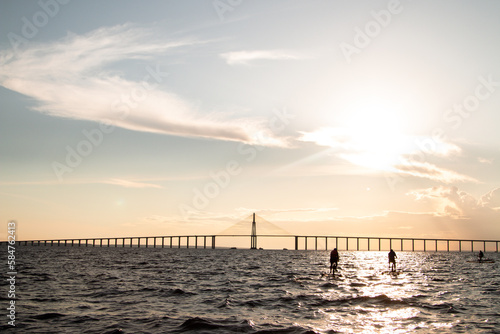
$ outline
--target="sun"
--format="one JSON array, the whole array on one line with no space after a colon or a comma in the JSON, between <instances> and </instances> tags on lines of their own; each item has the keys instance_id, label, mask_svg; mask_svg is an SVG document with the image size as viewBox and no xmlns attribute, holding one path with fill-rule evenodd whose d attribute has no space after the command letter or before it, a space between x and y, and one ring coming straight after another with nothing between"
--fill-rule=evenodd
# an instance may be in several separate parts
<instances>
[{"instance_id":1,"label":"sun","mask_svg":"<svg viewBox=\"0 0 500 334\"><path fill-rule=\"evenodd\" d=\"M339 102L327 101L331 105L322 109L320 122L323 126L311 132L301 132L300 140L331 148L329 152L356 166L365 167L367 172L398 172L397 166L407 163L408 156L415 153L417 134L420 126L415 119L415 110L420 108L419 104L413 102L413 98L401 94L397 95L395 89L390 95L387 89L360 89L355 93L348 94L347 98Z\"/></svg>"},{"instance_id":2,"label":"sun","mask_svg":"<svg viewBox=\"0 0 500 334\"><path fill-rule=\"evenodd\" d=\"M389 171L396 165L401 162L401 155L407 153L411 153L411 138L408 132L408 125L405 121L404 116L404 110L399 106L391 101L388 101L375 98L370 98L352 105L340 120L339 124L342 129L349 139L351 148L348 152L342 153L343 158L357 165L373 169Z\"/></svg>"}]
</instances>

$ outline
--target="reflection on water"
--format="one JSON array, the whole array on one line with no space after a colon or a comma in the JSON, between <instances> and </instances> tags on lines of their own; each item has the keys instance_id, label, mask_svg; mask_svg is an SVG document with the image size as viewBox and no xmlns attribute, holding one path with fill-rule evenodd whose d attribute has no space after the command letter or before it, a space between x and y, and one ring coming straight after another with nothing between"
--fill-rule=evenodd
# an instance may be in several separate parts
<instances>
[{"instance_id":1,"label":"reflection on water","mask_svg":"<svg viewBox=\"0 0 500 334\"><path fill-rule=\"evenodd\" d=\"M322 275L329 271L329 251L281 251L188 249L39 247L25 246L18 253L19 267L19 314L17 330L22 332L93 333L253 333L275 331L282 333L331 332L353 333L441 332L500 332L500 322L498 254L487 254L497 262L488 264L467 263L474 256L470 253L397 253L398 275L388 273L387 252L340 252L339 271L334 277ZM0 329L12 330L0 323Z\"/></svg>"}]
</instances>

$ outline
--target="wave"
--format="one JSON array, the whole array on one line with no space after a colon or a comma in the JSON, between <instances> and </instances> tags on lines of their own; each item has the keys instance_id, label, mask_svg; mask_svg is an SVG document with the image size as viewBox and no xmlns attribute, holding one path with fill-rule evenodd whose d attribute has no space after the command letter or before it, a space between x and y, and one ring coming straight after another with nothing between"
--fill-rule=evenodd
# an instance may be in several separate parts
<instances>
[{"instance_id":1,"label":"wave","mask_svg":"<svg viewBox=\"0 0 500 334\"><path fill-rule=\"evenodd\" d=\"M317 334L318 332L302 328L303 327L297 327L294 326L282 329L277 329L265 330L254 332L257 334L271 334L275 333L294 334ZM333 333L335 332L330 332Z\"/></svg>"},{"instance_id":2,"label":"wave","mask_svg":"<svg viewBox=\"0 0 500 334\"><path fill-rule=\"evenodd\" d=\"M178 288L158 289L146 288L139 290L141 291L145 291L149 292L150 291L154 292L155 295L164 296L162 297L179 296L186 296L197 295L197 293L184 290L185 289Z\"/></svg>"},{"instance_id":3,"label":"wave","mask_svg":"<svg viewBox=\"0 0 500 334\"><path fill-rule=\"evenodd\" d=\"M33 316L30 318L37 320L49 320L59 318L67 316L64 314L52 312L50 313L46 313Z\"/></svg>"},{"instance_id":4,"label":"wave","mask_svg":"<svg viewBox=\"0 0 500 334\"><path fill-rule=\"evenodd\" d=\"M310 329L295 325L293 326L283 326L270 323L257 326L250 320L238 321L232 318L221 320L215 320L198 317L194 317L186 320L172 332L177 333L200 333L204 332L225 333L241 333L264 334L273 334L277 333L290 334L317 334L317 332Z\"/></svg>"},{"instance_id":5,"label":"wave","mask_svg":"<svg viewBox=\"0 0 500 334\"><path fill-rule=\"evenodd\" d=\"M121 334L126 333L121 329L112 329L112 330L102 333L104 334Z\"/></svg>"},{"instance_id":6,"label":"wave","mask_svg":"<svg viewBox=\"0 0 500 334\"><path fill-rule=\"evenodd\" d=\"M179 327L173 331L176 333L184 333L188 332L199 333L203 331L213 331L217 330L219 332L222 330L227 333L233 333L237 332L242 333L247 333L254 332L253 328L254 326L253 321L246 320L238 322L233 319L221 320L216 320L206 319L199 317L193 317L195 318L190 318L184 321Z\"/></svg>"},{"instance_id":7,"label":"wave","mask_svg":"<svg viewBox=\"0 0 500 334\"><path fill-rule=\"evenodd\" d=\"M372 296L356 296L333 299L321 299L312 305L321 307L330 306L335 306L348 305L350 306L363 304L363 306L373 306L380 305L384 306L401 305L411 306L413 304L407 300L393 299L384 294L380 295Z\"/></svg>"},{"instance_id":8,"label":"wave","mask_svg":"<svg viewBox=\"0 0 500 334\"><path fill-rule=\"evenodd\" d=\"M70 323L77 324L83 323L87 324L91 321L99 322L99 319L94 317L88 316L76 316L70 320Z\"/></svg>"}]
</instances>

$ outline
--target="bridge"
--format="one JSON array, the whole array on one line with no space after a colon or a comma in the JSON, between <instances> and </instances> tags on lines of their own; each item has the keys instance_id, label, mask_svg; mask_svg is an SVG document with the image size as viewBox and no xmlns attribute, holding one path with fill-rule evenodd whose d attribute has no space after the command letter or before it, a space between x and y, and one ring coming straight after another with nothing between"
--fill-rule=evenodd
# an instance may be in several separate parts
<instances>
[{"instance_id":1,"label":"bridge","mask_svg":"<svg viewBox=\"0 0 500 334\"><path fill-rule=\"evenodd\" d=\"M247 218L252 217L251 234L231 232L248 229L248 220L243 220L218 234L208 235L174 235L119 237L55 239L41 240L27 240L15 241L16 245L36 246L97 247L110 247L195 248L217 248L217 241L226 238L250 238L250 249L258 249L258 240L270 238L285 240L296 250L326 250L334 248L347 251L382 251L393 249L400 251L459 251L457 252L468 251L472 252L481 250L491 252L498 252L499 240L446 239L432 238L386 237L311 235L292 235L279 227L262 219L262 224L268 225L272 230L282 232L281 234L257 234L256 213ZM8 244L7 240L0 243L1 244Z\"/></svg>"}]
</instances>

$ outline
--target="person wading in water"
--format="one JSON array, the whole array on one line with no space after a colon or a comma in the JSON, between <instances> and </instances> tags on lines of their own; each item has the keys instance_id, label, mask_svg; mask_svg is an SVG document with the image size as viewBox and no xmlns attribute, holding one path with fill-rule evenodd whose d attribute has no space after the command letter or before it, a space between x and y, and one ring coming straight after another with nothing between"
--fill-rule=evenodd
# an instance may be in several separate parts
<instances>
[{"instance_id":1,"label":"person wading in water","mask_svg":"<svg viewBox=\"0 0 500 334\"><path fill-rule=\"evenodd\" d=\"M330 256L330 273L334 273L337 269L338 261L339 259L339 255L336 247L331 251Z\"/></svg>"},{"instance_id":2,"label":"person wading in water","mask_svg":"<svg viewBox=\"0 0 500 334\"><path fill-rule=\"evenodd\" d=\"M483 256L484 258L484 253L481 251L479 251L478 258L479 262L482 262Z\"/></svg>"},{"instance_id":3,"label":"person wading in water","mask_svg":"<svg viewBox=\"0 0 500 334\"><path fill-rule=\"evenodd\" d=\"M388 255L389 261L389 266L391 271L396 271L396 262L395 258L397 257L395 252L391 249Z\"/></svg>"}]
</instances>

